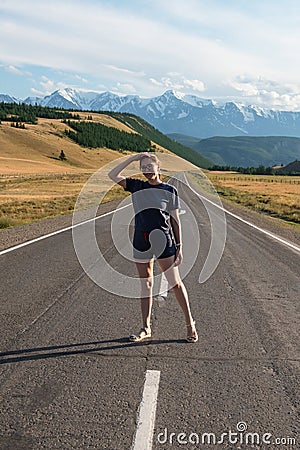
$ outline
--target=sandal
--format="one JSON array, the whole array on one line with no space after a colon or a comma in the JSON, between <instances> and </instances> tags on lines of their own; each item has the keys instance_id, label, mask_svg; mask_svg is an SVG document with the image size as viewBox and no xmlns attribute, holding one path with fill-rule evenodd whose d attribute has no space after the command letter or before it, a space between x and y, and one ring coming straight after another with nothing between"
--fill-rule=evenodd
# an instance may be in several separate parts
<instances>
[{"instance_id":1,"label":"sandal","mask_svg":"<svg viewBox=\"0 0 300 450\"><path fill-rule=\"evenodd\" d=\"M188 330L186 341L190 343L194 343L198 341L198 335L195 326L195 320L193 320L190 325L186 325Z\"/></svg>"},{"instance_id":2,"label":"sandal","mask_svg":"<svg viewBox=\"0 0 300 450\"><path fill-rule=\"evenodd\" d=\"M133 342L137 342L151 337L151 328L141 328L138 334L133 334L129 336L129 340Z\"/></svg>"}]
</instances>

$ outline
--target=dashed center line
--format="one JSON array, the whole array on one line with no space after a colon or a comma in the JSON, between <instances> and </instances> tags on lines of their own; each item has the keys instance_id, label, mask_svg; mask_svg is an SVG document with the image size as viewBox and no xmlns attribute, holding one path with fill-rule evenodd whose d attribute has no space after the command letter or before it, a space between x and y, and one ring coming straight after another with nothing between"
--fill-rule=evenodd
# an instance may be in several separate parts
<instances>
[{"instance_id":1,"label":"dashed center line","mask_svg":"<svg viewBox=\"0 0 300 450\"><path fill-rule=\"evenodd\" d=\"M156 370L146 370L146 376L142 398L138 412L137 421L137 428L135 433L131 450L151 450L152 448L157 402L159 382L160 378L160 371Z\"/></svg>"}]
</instances>

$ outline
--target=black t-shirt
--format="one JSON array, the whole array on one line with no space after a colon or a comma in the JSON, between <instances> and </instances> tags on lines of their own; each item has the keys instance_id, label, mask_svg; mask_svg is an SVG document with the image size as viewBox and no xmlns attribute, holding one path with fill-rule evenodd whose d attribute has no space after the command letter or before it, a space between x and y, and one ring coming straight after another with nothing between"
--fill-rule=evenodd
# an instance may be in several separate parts
<instances>
[{"instance_id":1,"label":"black t-shirt","mask_svg":"<svg viewBox=\"0 0 300 450\"><path fill-rule=\"evenodd\" d=\"M127 177L126 180L126 190L132 193L132 200L135 213L135 230L150 232L155 229L160 229L167 234L171 233L170 216L170 211L181 208L177 190L175 187L167 183L162 183L155 185L151 185L148 181Z\"/></svg>"}]
</instances>

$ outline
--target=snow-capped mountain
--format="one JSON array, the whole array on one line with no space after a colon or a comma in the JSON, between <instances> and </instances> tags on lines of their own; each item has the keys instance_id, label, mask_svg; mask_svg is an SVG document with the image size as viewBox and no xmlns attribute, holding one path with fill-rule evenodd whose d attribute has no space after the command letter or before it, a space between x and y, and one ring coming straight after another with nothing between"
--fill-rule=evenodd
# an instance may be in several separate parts
<instances>
[{"instance_id":1,"label":"snow-capped mountain","mask_svg":"<svg viewBox=\"0 0 300 450\"><path fill-rule=\"evenodd\" d=\"M16 98L6 94L0 94L0 102L11 103L18 103L19 101L20 100Z\"/></svg>"},{"instance_id":2,"label":"snow-capped mountain","mask_svg":"<svg viewBox=\"0 0 300 450\"><path fill-rule=\"evenodd\" d=\"M277 136L291 136L300 137L300 112L294 112L270 110L253 105L247 106L234 102L228 102L223 105L219 105L211 99L203 99L194 95L188 95L170 90L159 96L145 99L135 95L120 96L109 92L99 93L91 91L87 92L69 88L65 88L54 92L43 98L29 97L22 101L7 95L0 95L0 101L11 102L22 102L44 106L83 110L126 112L135 114L143 118L164 133L179 133L202 138L217 136L237 136L241 135L258 136L270 135Z\"/></svg>"}]
</instances>

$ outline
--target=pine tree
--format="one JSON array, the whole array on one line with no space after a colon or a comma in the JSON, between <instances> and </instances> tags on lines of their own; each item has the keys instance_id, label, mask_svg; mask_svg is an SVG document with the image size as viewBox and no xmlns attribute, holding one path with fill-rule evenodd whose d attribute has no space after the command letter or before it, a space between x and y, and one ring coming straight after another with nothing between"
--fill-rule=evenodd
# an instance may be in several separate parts
<instances>
[{"instance_id":1,"label":"pine tree","mask_svg":"<svg viewBox=\"0 0 300 450\"><path fill-rule=\"evenodd\" d=\"M59 157L60 160L65 161L67 159L65 155L63 150L62 149Z\"/></svg>"}]
</instances>

